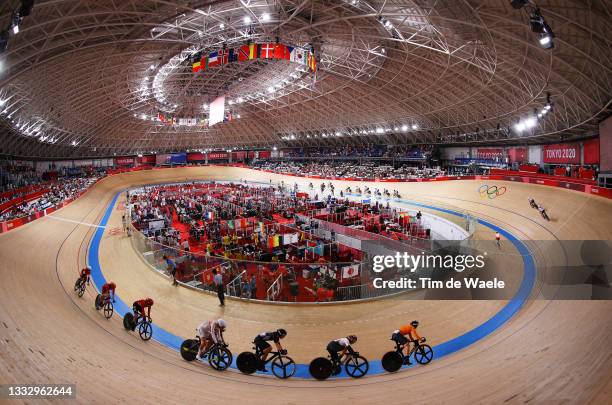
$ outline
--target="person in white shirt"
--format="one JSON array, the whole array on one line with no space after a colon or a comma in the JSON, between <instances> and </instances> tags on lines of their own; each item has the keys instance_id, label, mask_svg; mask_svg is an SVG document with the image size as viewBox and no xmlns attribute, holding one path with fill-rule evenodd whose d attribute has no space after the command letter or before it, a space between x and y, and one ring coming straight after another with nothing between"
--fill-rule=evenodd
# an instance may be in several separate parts
<instances>
[{"instance_id":1,"label":"person in white shirt","mask_svg":"<svg viewBox=\"0 0 612 405\"><path fill-rule=\"evenodd\" d=\"M225 344L223 337L223 333L227 326L226 322L222 319L216 319L218 320L206 321L199 325L197 329L197 335L200 340L200 344L197 357L200 358L205 353L212 344Z\"/></svg>"},{"instance_id":2,"label":"person in white shirt","mask_svg":"<svg viewBox=\"0 0 612 405\"><path fill-rule=\"evenodd\" d=\"M349 336L331 341L327 346L327 351L329 352L333 362L338 363L342 357L346 352L352 353L354 352L351 346L352 344L356 343L357 339L356 335L349 335Z\"/></svg>"}]
</instances>

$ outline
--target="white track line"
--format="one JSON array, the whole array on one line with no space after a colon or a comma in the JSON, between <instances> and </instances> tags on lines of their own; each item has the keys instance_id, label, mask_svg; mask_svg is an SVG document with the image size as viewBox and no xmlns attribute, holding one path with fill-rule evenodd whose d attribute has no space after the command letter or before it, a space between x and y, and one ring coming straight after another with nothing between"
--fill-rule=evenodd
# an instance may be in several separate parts
<instances>
[{"instance_id":1,"label":"white track line","mask_svg":"<svg viewBox=\"0 0 612 405\"><path fill-rule=\"evenodd\" d=\"M47 216L47 218L62 221L74 223L81 225L90 226L88 227L106 228L105 226L98 225L69 219L53 216Z\"/></svg>"}]
</instances>

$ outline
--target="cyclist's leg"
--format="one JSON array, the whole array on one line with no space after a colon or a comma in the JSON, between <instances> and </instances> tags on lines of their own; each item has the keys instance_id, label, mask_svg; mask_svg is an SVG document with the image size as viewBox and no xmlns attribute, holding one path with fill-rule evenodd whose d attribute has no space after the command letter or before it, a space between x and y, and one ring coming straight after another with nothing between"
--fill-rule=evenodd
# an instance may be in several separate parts
<instances>
[{"instance_id":1,"label":"cyclist's leg","mask_svg":"<svg viewBox=\"0 0 612 405\"><path fill-rule=\"evenodd\" d=\"M330 355L332 362L337 363L335 364L339 363L340 359L335 346L330 343L327 347L327 350Z\"/></svg>"}]
</instances>

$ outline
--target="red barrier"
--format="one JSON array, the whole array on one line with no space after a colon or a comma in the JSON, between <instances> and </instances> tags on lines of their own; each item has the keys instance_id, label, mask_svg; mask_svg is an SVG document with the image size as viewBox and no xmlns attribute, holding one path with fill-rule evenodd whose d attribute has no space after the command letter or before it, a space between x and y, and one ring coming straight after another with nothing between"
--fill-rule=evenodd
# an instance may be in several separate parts
<instances>
[{"instance_id":1,"label":"red barrier","mask_svg":"<svg viewBox=\"0 0 612 405\"><path fill-rule=\"evenodd\" d=\"M539 167L540 166L534 165L520 165L519 168L520 171L523 172L538 173ZM495 170L503 170L501 169L491 169L492 171Z\"/></svg>"},{"instance_id":2,"label":"red barrier","mask_svg":"<svg viewBox=\"0 0 612 405\"><path fill-rule=\"evenodd\" d=\"M0 205L0 214L7 210L17 205L27 202L31 201L38 198L48 192L49 192L49 189L42 189L44 190L37 191L33 193L20 197L15 198L4 203Z\"/></svg>"}]
</instances>

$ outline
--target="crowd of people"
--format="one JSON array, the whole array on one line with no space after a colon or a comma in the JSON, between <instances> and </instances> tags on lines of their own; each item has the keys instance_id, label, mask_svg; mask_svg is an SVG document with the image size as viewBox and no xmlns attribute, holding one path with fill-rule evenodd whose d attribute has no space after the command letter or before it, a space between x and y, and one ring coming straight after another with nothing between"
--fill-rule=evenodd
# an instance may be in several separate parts
<instances>
[{"instance_id":1,"label":"crowd of people","mask_svg":"<svg viewBox=\"0 0 612 405\"><path fill-rule=\"evenodd\" d=\"M378 145L371 144L357 147L348 145L341 147L322 147L304 148L284 149L283 153L285 157L314 157L312 158L321 157L362 158L389 158L408 159L425 160L431 157L434 150L433 145L417 145L419 146L397 145L393 146L389 145Z\"/></svg>"},{"instance_id":2,"label":"crowd of people","mask_svg":"<svg viewBox=\"0 0 612 405\"><path fill-rule=\"evenodd\" d=\"M315 176L341 178L394 179L430 178L444 175L444 171L438 168L431 168L423 166L416 166L404 164L394 166L385 163L369 162L329 161L306 162L296 161L258 161L252 164L253 168L280 173L288 173L305 176Z\"/></svg>"},{"instance_id":3,"label":"crowd of people","mask_svg":"<svg viewBox=\"0 0 612 405\"><path fill-rule=\"evenodd\" d=\"M6 208L0 215L0 221L7 221L35 214L48 208L58 205L67 200L75 198L80 194L87 189L101 177L96 174L94 175L84 175L79 177L63 178L55 182L48 183L43 186L44 193L34 199L27 201L21 201ZM12 199L18 198L11 195Z\"/></svg>"},{"instance_id":4,"label":"crowd of people","mask_svg":"<svg viewBox=\"0 0 612 405\"><path fill-rule=\"evenodd\" d=\"M15 163L7 164L0 165L0 192L4 192L18 189L27 186L43 182L41 173L37 173L32 165L26 165Z\"/></svg>"}]
</instances>

